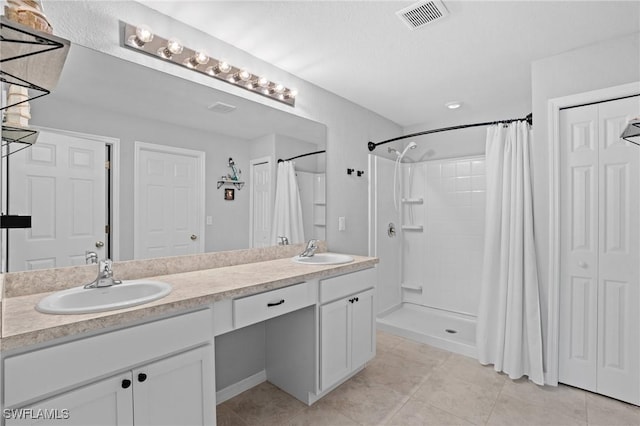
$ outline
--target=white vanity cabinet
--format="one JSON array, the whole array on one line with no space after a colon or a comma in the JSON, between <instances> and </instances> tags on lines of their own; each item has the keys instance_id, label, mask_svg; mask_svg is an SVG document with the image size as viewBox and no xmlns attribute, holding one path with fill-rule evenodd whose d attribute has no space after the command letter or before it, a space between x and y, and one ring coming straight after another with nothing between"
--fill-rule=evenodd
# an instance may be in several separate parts
<instances>
[{"instance_id":1,"label":"white vanity cabinet","mask_svg":"<svg viewBox=\"0 0 640 426\"><path fill-rule=\"evenodd\" d=\"M5 385L4 394L4 407L16 413L5 421L7 425L57 424L72 425L215 425L215 388L212 315L210 308L180 315L7 357L3 361ZM59 421L49 421L51 416Z\"/></svg>"},{"instance_id":2,"label":"white vanity cabinet","mask_svg":"<svg viewBox=\"0 0 640 426\"><path fill-rule=\"evenodd\" d=\"M375 325L374 308L375 292L373 288L375 284L375 269L365 270L327 279L320 281L320 304L319 321L320 343L320 380L319 387L321 392L328 390L361 367L375 356Z\"/></svg>"},{"instance_id":3,"label":"white vanity cabinet","mask_svg":"<svg viewBox=\"0 0 640 426\"><path fill-rule=\"evenodd\" d=\"M212 374L209 367L208 354L209 349L205 346L146 365L63 393L32 405L21 407L22 419L8 419L6 426L43 424L43 418L56 419L59 424L83 426L95 424L104 425L208 425L213 424L212 404L207 399L212 395L205 395L207 377Z\"/></svg>"}]
</instances>

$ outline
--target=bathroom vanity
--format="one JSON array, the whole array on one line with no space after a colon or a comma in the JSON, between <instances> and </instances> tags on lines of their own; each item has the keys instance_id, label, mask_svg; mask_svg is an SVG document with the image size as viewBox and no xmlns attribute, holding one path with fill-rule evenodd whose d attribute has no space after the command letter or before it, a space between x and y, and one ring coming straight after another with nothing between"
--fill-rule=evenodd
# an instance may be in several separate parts
<instances>
[{"instance_id":1,"label":"bathroom vanity","mask_svg":"<svg viewBox=\"0 0 640 426\"><path fill-rule=\"evenodd\" d=\"M156 276L151 279L169 283L174 290L165 298L143 305L115 311L77 315L46 315L33 308L46 292L4 298L2 314L2 409L4 425L33 424L44 418L59 419L56 424L88 424L100 419L100 424L194 424L215 425L216 386L215 381L216 336L232 335L257 324L264 326L264 378L307 404L313 403L361 369L375 354L375 313L376 258L354 256L354 262L338 265L301 265L284 258ZM238 393L253 385L247 383L232 387ZM118 264L114 268L117 277Z\"/></svg>"}]
</instances>

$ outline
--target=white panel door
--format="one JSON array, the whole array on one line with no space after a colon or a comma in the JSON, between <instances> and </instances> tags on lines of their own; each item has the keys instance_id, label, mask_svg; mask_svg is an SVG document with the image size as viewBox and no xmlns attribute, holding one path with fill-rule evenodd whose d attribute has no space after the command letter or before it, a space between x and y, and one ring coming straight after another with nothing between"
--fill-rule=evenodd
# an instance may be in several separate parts
<instances>
[{"instance_id":1,"label":"white panel door","mask_svg":"<svg viewBox=\"0 0 640 426\"><path fill-rule=\"evenodd\" d=\"M136 183L134 191L136 204L134 252L137 259L193 254L202 252L204 248L202 235L203 225L204 198L202 193L204 171L202 166L204 153L195 151L181 150L154 145L136 143Z\"/></svg>"},{"instance_id":2,"label":"white panel door","mask_svg":"<svg viewBox=\"0 0 640 426\"><path fill-rule=\"evenodd\" d=\"M72 426L110 425L117 426L130 426L134 425L131 373L127 372L111 378L105 379L23 408L23 410L11 410L10 413L14 413L6 422L6 426L29 425L62 424Z\"/></svg>"},{"instance_id":3,"label":"white panel door","mask_svg":"<svg viewBox=\"0 0 640 426\"><path fill-rule=\"evenodd\" d=\"M560 331L559 348L560 354L559 381L596 392L597 289L598 265L598 216L597 168L598 156L597 105L580 108L574 108L561 111L560 186L561 213L560 222Z\"/></svg>"},{"instance_id":4,"label":"white panel door","mask_svg":"<svg viewBox=\"0 0 640 426\"><path fill-rule=\"evenodd\" d=\"M32 215L32 227L28 229L15 229L9 231L8 243L9 271L15 271L80 265L85 263L85 250L96 251L101 258L106 256L108 239L104 229L107 223L106 199L105 144L99 141L57 133L41 131L37 144L9 157L9 178L8 201L11 214Z\"/></svg>"},{"instance_id":5,"label":"white panel door","mask_svg":"<svg viewBox=\"0 0 640 426\"><path fill-rule=\"evenodd\" d=\"M560 311L560 381L636 404L640 403L640 290L640 223L637 218L640 207L640 150L635 146L618 138L628 118L640 114L640 99L635 97L561 111L560 127L562 134L560 153L561 208Z\"/></svg>"},{"instance_id":6,"label":"white panel door","mask_svg":"<svg viewBox=\"0 0 640 426\"><path fill-rule=\"evenodd\" d=\"M272 200L271 189L272 185L271 178L272 173L270 162L266 161L250 165L252 166L251 175L251 209L252 237L251 246L255 248L266 247L274 244L270 241L271 235Z\"/></svg>"},{"instance_id":7,"label":"white panel door","mask_svg":"<svg viewBox=\"0 0 640 426\"><path fill-rule=\"evenodd\" d=\"M640 116L640 97L636 97L599 104L599 191L600 197L599 224L598 337L598 365L597 370L598 392L636 404L640 404L640 290L640 148L619 138L629 116Z\"/></svg>"}]
</instances>

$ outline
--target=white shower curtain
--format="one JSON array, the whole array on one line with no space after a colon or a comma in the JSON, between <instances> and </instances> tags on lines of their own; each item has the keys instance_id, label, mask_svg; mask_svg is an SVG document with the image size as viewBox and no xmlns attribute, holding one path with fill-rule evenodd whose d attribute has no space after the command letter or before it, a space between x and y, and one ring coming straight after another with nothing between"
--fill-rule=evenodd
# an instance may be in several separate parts
<instances>
[{"instance_id":1,"label":"white shower curtain","mask_svg":"<svg viewBox=\"0 0 640 426\"><path fill-rule=\"evenodd\" d=\"M278 162L277 173L275 203L271 239L274 245L278 243L278 237L286 237L291 244L301 243L305 241L303 228L302 209L298 186L294 168L294 163L291 161Z\"/></svg>"},{"instance_id":2,"label":"white shower curtain","mask_svg":"<svg viewBox=\"0 0 640 426\"><path fill-rule=\"evenodd\" d=\"M533 214L529 148L530 132L527 122L519 121L507 125L493 125L487 130L486 151L486 211L484 257L481 291L476 334L478 360L483 364L493 364L496 371L502 371L514 379L527 375L532 382L544 385L542 334L538 281L533 229Z\"/></svg>"}]
</instances>

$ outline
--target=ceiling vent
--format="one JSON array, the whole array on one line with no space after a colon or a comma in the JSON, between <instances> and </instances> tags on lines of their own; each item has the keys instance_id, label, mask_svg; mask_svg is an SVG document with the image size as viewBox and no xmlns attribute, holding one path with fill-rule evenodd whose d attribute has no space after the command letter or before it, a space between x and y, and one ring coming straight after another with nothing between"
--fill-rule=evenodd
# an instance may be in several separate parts
<instances>
[{"instance_id":1,"label":"ceiling vent","mask_svg":"<svg viewBox=\"0 0 640 426\"><path fill-rule=\"evenodd\" d=\"M237 108L236 106L228 104L221 102L216 102L208 107L209 110L217 113L224 114L232 112Z\"/></svg>"},{"instance_id":2,"label":"ceiling vent","mask_svg":"<svg viewBox=\"0 0 640 426\"><path fill-rule=\"evenodd\" d=\"M417 29L441 19L447 16L448 12L440 0L433 0L429 1L420 1L395 13L411 30Z\"/></svg>"}]
</instances>

